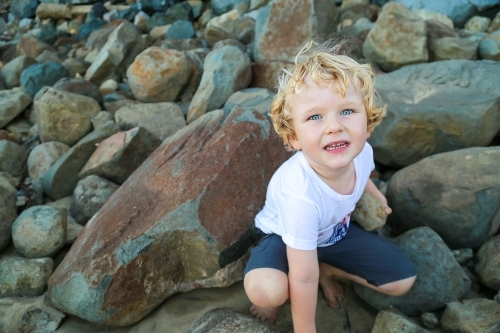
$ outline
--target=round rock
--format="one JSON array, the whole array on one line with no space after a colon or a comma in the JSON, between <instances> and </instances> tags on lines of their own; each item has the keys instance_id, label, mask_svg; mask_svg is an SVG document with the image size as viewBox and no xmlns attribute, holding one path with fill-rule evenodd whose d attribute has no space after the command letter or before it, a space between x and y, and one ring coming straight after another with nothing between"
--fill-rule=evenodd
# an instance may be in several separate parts
<instances>
[{"instance_id":1,"label":"round rock","mask_svg":"<svg viewBox=\"0 0 500 333\"><path fill-rule=\"evenodd\" d=\"M480 281L485 285L490 288L494 290L500 290L500 235L491 238L482 245L476 254L476 260L475 271Z\"/></svg>"},{"instance_id":2,"label":"round rock","mask_svg":"<svg viewBox=\"0 0 500 333\"><path fill-rule=\"evenodd\" d=\"M27 163L28 167L28 172L31 178L35 179L43 176L46 171L71 147L63 143L55 141L51 141L42 143L34 148L29 154Z\"/></svg>"},{"instance_id":3,"label":"round rock","mask_svg":"<svg viewBox=\"0 0 500 333\"><path fill-rule=\"evenodd\" d=\"M95 175L90 175L79 181L74 191L74 201L70 209L70 214L78 224L85 225L96 212L101 208L115 190L120 186L108 180Z\"/></svg>"},{"instance_id":4,"label":"round rock","mask_svg":"<svg viewBox=\"0 0 500 333\"><path fill-rule=\"evenodd\" d=\"M32 206L24 211L14 222L12 228L12 237L14 245L17 251L29 258L35 258L48 257L53 255L65 244L67 216L65 212L55 208L47 206Z\"/></svg>"},{"instance_id":5,"label":"round rock","mask_svg":"<svg viewBox=\"0 0 500 333\"><path fill-rule=\"evenodd\" d=\"M166 34L168 39L187 39L191 38L195 36L195 30L192 23L190 21L186 20L179 20L175 22L174 22L169 29L168 29Z\"/></svg>"},{"instance_id":6,"label":"round rock","mask_svg":"<svg viewBox=\"0 0 500 333\"><path fill-rule=\"evenodd\" d=\"M31 259L12 257L8 257L0 261L0 297L14 297L37 296L42 294L47 284L49 278L53 271L53 260L49 258Z\"/></svg>"},{"instance_id":7,"label":"round rock","mask_svg":"<svg viewBox=\"0 0 500 333\"><path fill-rule=\"evenodd\" d=\"M31 96L34 97L37 92L44 86L51 86L55 84L59 79L69 76L69 72L63 65L56 62L45 62L47 63L35 64L31 65L22 72L20 79L21 88Z\"/></svg>"},{"instance_id":8,"label":"round rock","mask_svg":"<svg viewBox=\"0 0 500 333\"><path fill-rule=\"evenodd\" d=\"M5 81L7 88L12 89L10 88L16 87L20 85L20 77L22 72L27 68L32 65L36 63L35 59L29 57L24 55L17 57L12 60L6 64L1 70L0 75Z\"/></svg>"}]
</instances>

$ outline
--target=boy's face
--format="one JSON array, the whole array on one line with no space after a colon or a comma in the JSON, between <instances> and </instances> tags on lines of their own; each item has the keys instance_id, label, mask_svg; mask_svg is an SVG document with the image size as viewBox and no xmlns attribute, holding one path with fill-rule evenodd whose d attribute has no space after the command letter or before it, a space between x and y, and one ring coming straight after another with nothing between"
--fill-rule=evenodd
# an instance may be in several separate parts
<instances>
[{"instance_id":1,"label":"boy's face","mask_svg":"<svg viewBox=\"0 0 500 333\"><path fill-rule=\"evenodd\" d=\"M336 176L338 172L349 166L353 160L362 150L367 139L370 135L367 129L367 115L362 96L354 84L349 85L345 98L325 87L320 87L314 84L309 75L304 80L305 86L301 91L290 96L289 104L291 108L292 124L296 135L289 137L290 143L294 149L301 150L313 169L324 178L329 179Z\"/></svg>"}]
</instances>

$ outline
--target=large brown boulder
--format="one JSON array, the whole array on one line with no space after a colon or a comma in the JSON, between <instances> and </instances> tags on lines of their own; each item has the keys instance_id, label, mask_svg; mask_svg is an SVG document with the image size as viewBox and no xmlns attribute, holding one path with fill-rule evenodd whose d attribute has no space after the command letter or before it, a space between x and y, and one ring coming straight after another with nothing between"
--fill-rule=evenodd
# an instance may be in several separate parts
<instances>
[{"instance_id":1,"label":"large brown boulder","mask_svg":"<svg viewBox=\"0 0 500 333\"><path fill-rule=\"evenodd\" d=\"M255 25L255 35L253 53L255 61L259 63L268 60L293 61L297 53L303 45L305 43L318 36L323 36L335 32L336 22L339 15L339 10L336 6L334 1L326 0L308 0L300 1L278 0L271 0L268 5L259 9Z\"/></svg>"},{"instance_id":2,"label":"large brown boulder","mask_svg":"<svg viewBox=\"0 0 500 333\"><path fill-rule=\"evenodd\" d=\"M268 119L256 111L235 107L231 111L217 110L205 115L167 139L127 180L108 200L98 213L91 219L49 281L49 294L52 301L58 308L92 322L121 326L129 325L139 321L172 294L197 288L228 285L242 278L240 260L253 241L253 218L263 205L267 184L276 168L289 156L274 133Z\"/></svg>"}]
</instances>

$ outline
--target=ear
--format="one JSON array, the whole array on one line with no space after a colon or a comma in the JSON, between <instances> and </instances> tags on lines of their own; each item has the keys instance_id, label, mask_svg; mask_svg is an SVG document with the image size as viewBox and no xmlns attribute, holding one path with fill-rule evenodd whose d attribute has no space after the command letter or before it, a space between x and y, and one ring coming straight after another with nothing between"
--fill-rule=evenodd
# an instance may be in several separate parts
<instances>
[{"instance_id":1,"label":"ear","mask_svg":"<svg viewBox=\"0 0 500 333\"><path fill-rule=\"evenodd\" d=\"M288 136L288 140L290 144L290 145L294 150L299 151L301 150L301 146L300 143L295 134L291 134Z\"/></svg>"},{"instance_id":2,"label":"ear","mask_svg":"<svg viewBox=\"0 0 500 333\"><path fill-rule=\"evenodd\" d=\"M370 138L371 134L371 132L367 131L367 135L366 139Z\"/></svg>"}]
</instances>

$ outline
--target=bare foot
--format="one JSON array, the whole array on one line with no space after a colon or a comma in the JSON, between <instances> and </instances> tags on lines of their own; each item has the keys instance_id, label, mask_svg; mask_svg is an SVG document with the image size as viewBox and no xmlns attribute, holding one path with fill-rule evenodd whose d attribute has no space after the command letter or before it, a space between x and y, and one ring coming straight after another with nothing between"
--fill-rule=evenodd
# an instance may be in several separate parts
<instances>
[{"instance_id":1,"label":"bare foot","mask_svg":"<svg viewBox=\"0 0 500 333\"><path fill-rule=\"evenodd\" d=\"M329 306L336 309L339 309L342 302L344 298L344 289L337 281L333 276L325 276L320 278L320 285L324 296L327 301Z\"/></svg>"},{"instance_id":2,"label":"bare foot","mask_svg":"<svg viewBox=\"0 0 500 333\"><path fill-rule=\"evenodd\" d=\"M279 307L273 308L261 308L256 306L252 304L250 311L251 315L257 319L268 322L270 324L275 324L277 316L279 309Z\"/></svg>"}]
</instances>

